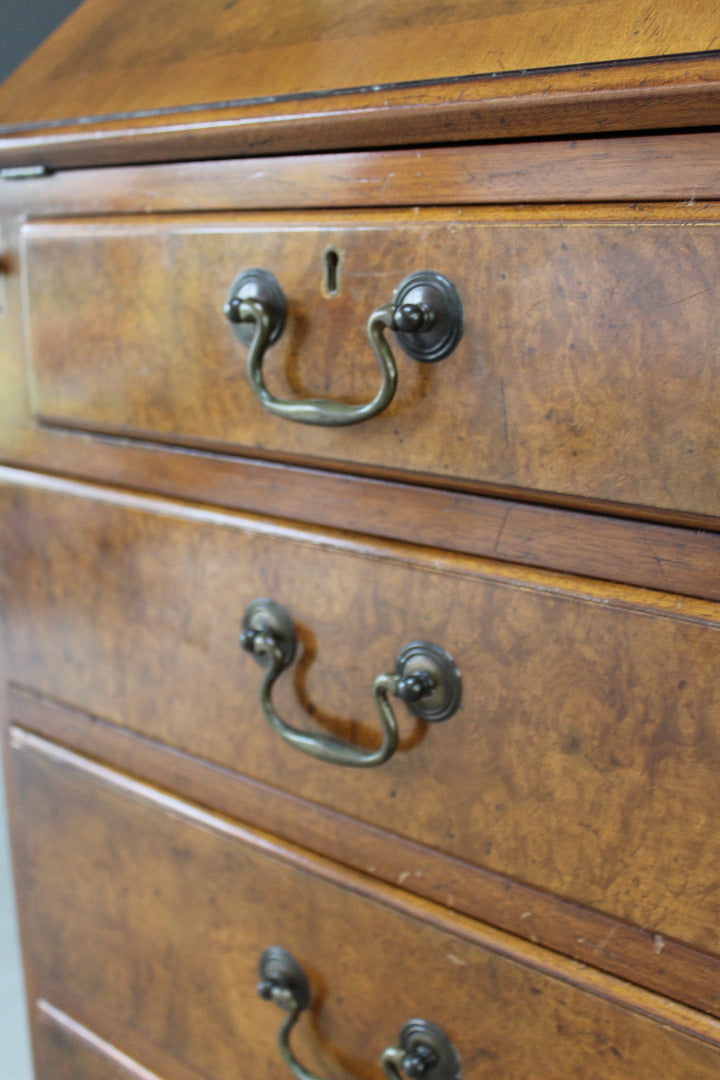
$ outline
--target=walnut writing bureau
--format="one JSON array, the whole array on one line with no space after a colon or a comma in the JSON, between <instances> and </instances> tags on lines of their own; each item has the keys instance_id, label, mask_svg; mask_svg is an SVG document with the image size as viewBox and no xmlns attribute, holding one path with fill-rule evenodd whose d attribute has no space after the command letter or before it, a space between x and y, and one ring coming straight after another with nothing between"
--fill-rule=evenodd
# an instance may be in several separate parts
<instances>
[{"instance_id":1,"label":"walnut writing bureau","mask_svg":"<svg viewBox=\"0 0 720 1080\"><path fill-rule=\"evenodd\" d=\"M720 12L716 4L561 0L426 3L151 1L142 7L89 0L0 89L0 657L4 760L36 1072L38 1079L299 1080L522 1080L709 1080L720 1072L720 137Z\"/></svg>"}]
</instances>

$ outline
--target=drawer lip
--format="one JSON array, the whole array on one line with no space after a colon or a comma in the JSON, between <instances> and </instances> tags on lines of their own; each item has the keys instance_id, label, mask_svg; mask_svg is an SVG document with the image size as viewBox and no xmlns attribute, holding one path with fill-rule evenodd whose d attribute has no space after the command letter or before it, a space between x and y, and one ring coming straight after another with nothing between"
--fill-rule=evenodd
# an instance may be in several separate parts
<instances>
[{"instance_id":1,"label":"drawer lip","mask_svg":"<svg viewBox=\"0 0 720 1080\"><path fill-rule=\"evenodd\" d=\"M707 126L716 121L718 94L718 52L559 68L431 80L406 84L344 89L341 93L292 96L257 102L220 102L191 108L85 117L81 124L72 120L7 124L0 128L0 167L40 164L57 169L213 158L264 153L350 150L360 148L463 141L534 138L550 136L640 131Z\"/></svg>"},{"instance_id":2,"label":"drawer lip","mask_svg":"<svg viewBox=\"0 0 720 1080\"><path fill-rule=\"evenodd\" d=\"M41 425L208 452L231 453L366 476L442 485L454 490L528 498L547 504L580 504L597 511L637 512L679 520L720 518L720 503L713 482L717 437L710 404L714 361L710 348L715 307L699 283L714 251L719 220L672 215L652 220L633 210L607 220L585 217L581 209L557 218L548 208L538 220L486 217L451 220L428 217L311 219L298 226L282 216L258 226L251 218L204 221L36 223L22 228L22 255L29 382L34 417ZM466 330L454 354L438 365L420 365L401 356L399 390L386 412L355 428L318 428L271 417L256 400L243 374L245 351L234 339L219 311L223 282L235 276L238 262L261 264L282 277L290 302L289 326L267 356L272 393L293 402L315 397L315 385L330 381L332 400L365 400L376 390L377 370L361 327L378 300L389 299L410 264L400 251L389 264L385 250L398 229L419 261L434 259L446 275L458 261L455 279L466 309ZM321 254L330 241L341 248L350 283L333 302L316 294L307 249L316 250L319 287ZM178 278L159 271L172 255L185 272ZM134 292L121 288L127 268L133 271ZM196 280L200 263L206 268L201 287ZM298 334L303 340L302 356L295 354Z\"/></svg>"},{"instance_id":3,"label":"drawer lip","mask_svg":"<svg viewBox=\"0 0 720 1080\"><path fill-rule=\"evenodd\" d=\"M56 215L127 214L196 211L343 209L482 206L661 203L681 201L692 207L720 197L716 164L720 132L702 132L511 143L377 150L370 155L374 183L368 183L368 153L347 151L267 157L261 153L248 157L225 155L219 160L109 167L102 169L103 186L97 185L98 171L91 168L54 172L20 183L0 183L0 212L23 221Z\"/></svg>"},{"instance_id":4,"label":"drawer lip","mask_svg":"<svg viewBox=\"0 0 720 1080\"><path fill-rule=\"evenodd\" d=\"M714 674L720 643L719 605L629 589L355 537L278 526L275 522L31 476L27 485L2 488L2 590L9 677L13 682L204 759L383 828L392 805L394 832L496 873L506 874L710 951L719 949L706 884L713 876L718 697ZM401 749L386 766L360 774L324 766L287 747L266 725L257 699L261 673L237 643L244 608L262 595L287 607L303 644L297 662L272 691L280 716L303 731L314 728L369 748L377 743L377 724L370 691L374 677L391 669L395 654L411 640L430 640L452 655L463 676L463 704L452 720L424 732L400 708ZM668 891L660 913L646 881ZM603 857L594 857L598 820L603 823ZM681 838L676 825L686 815L689 831Z\"/></svg>"},{"instance_id":5,"label":"drawer lip","mask_svg":"<svg viewBox=\"0 0 720 1080\"><path fill-rule=\"evenodd\" d=\"M215 765L19 687L8 686L8 739L20 746L55 747L95 766L132 777L200 808L242 822L245 826L358 872L464 916L577 962L582 967L605 973L720 1019L720 958L687 945L474 866L446 854L353 819ZM338 853L337 828L343 828L343 850ZM408 874L403 868L410 864L421 872Z\"/></svg>"},{"instance_id":6,"label":"drawer lip","mask_svg":"<svg viewBox=\"0 0 720 1080\"><path fill-rule=\"evenodd\" d=\"M16 434L19 444L0 453L0 481L21 484L38 484L68 491L67 485L98 483L123 486L126 493L159 498L182 498L200 506L212 504L221 511L279 516L291 526L317 526L549 570L709 600L720 600L720 533L717 521L693 519L676 525L660 520L635 521L611 512L598 513L571 507L552 507L508 497L502 498L304 468L300 466L180 450L39 428ZM384 507L390 502L394 512L389 518Z\"/></svg>"},{"instance_id":7,"label":"drawer lip","mask_svg":"<svg viewBox=\"0 0 720 1080\"><path fill-rule=\"evenodd\" d=\"M40 998L34 1003L37 1015L35 1019L36 1038L43 1039L42 1025L47 1024L57 1029L73 1041L97 1056L115 1070L118 1076L130 1077L134 1080L165 1080L157 1072L151 1071L102 1037L44 998ZM194 1080L200 1080L199 1076Z\"/></svg>"},{"instance_id":8,"label":"drawer lip","mask_svg":"<svg viewBox=\"0 0 720 1080\"><path fill-rule=\"evenodd\" d=\"M359 532L326 529L316 522L300 523L243 512L234 508L198 502L181 502L161 494L109 487L63 476L54 476L0 464L0 488L73 498L105 506L202 526L219 527L243 533L299 543L305 545L398 564L428 568L429 573L449 573L481 579L485 578L513 587L520 587L611 607L667 616L676 620L716 626L720 623L720 610L713 598L676 596L659 588L625 588L613 581L585 576L561 574L548 567L524 567L520 560L474 557L475 553L454 553L403 540L397 541L387 536L366 536Z\"/></svg>"},{"instance_id":9,"label":"drawer lip","mask_svg":"<svg viewBox=\"0 0 720 1080\"><path fill-rule=\"evenodd\" d=\"M447 910L436 903L407 895L403 889L373 879L352 869L339 867L334 861L302 849L252 827L212 811L89 758L66 747L13 725L8 731L9 747L13 752L78 775L88 782L220 838L225 838L279 866L296 868L313 879L342 890L472 945L603 1000L621 1006L625 1011L655 1020L677 1031L697 1038L720 1050L720 1021L689 1007L630 984L530 942L524 942L509 934ZM35 972L41 1002L43 982L53 986L53 977L43 979L42 973ZM12 793L16 797L15 771L11 763Z\"/></svg>"},{"instance_id":10,"label":"drawer lip","mask_svg":"<svg viewBox=\"0 0 720 1080\"><path fill-rule=\"evenodd\" d=\"M2 490L3 609L8 679L86 713L72 738L96 737L99 717L260 781L383 829L388 825L383 807L393 805L393 831L498 875L505 874L693 944L715 950L715 929L700 887L711 877L714 848L714 757L718 693L713 679L720 629L718 604L643 592L353 536L281 525L272 521L31 474L17 474ZM236 644L242 612L250 600L270 593L290 607L312 658L278 686L279 713L304 728L314 725L371 746L373 713L367 686L407 640L423 637L447 648L462 670L465 703L457 717L424 735L405 726L403 753L362 780L328 770L280 745L264 724L256 701L260 674ZM641 935L640 947L651 970L666 966L667 951ZM656 921L644 880L669 888L665 909ZM588 858L589 839L606 815L604 859ZM73 730L62 709L46 715L49 735L56 723ZM350 610L359 613L347 637L336 632ZM542 855L551 836L563 837L552 860ZM568 806L572 794L572 811L557 812L550 830L546 806ZM263 790L244 787L247 814ZM239 791L223 772L229 809ZM632 838L644 875L625 856ZM681 839L676 831L686 805L689 831ZM417 781L422 780L424 816L416 813ZM372 602L374 596L395 598L390 607ZM453 777L453 800L447 800L447 777ZM112 757L117 741L101 751Z\"/></svg>"}]
</instances>

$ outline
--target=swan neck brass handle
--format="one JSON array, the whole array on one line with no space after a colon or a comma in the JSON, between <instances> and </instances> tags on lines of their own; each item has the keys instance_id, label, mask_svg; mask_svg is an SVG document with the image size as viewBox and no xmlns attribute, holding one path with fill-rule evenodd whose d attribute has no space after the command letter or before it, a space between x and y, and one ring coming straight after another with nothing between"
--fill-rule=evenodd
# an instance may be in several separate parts
<instances>
[{"instance_id":1,"label":"swan neck brass handle","mask_svg":"<svg viewBox=\"0 0 720 1080\"><path fill-rule=\"evenodd\" d=\"M460 1080L461 1064L456 1048L441 1028L427 1020L413 1019L406 1022L400 1030L397 1046L386 1047L381 1056L381 1062L386 1080L403 1080L403 1074L411 1080ZM299 1062L290 1046L290 1034L311 1000L308 982L304 972L293 956L280 947L270 946L260 956L258 992L262 998L274 1002L288 1014L281 1026L278 1036L278 1044L283 1059L297 1080L322 1080Z\"/></svg>"},{"instance_id":2,"label":"swan neck brass handle","mask_svg":"<svg viewBox=\"0 0 720 1080\"><path fill-rule=\"evenodd\" d=\"M395 360L384 335L386 330L394 330L401 348L416 360L430 363L442 360L453 351L461 337L463 328L463 308L457 289L446 277L433 271L423 271L412 275L400 284L392 304L382 305L372 312L367 323L367 336L381 373L381 384L375 396L368 402L357 405L325 399L285 400L275 397L264 383L262 367L267 350L281 335L287 315L287 304L281 288L274 276L265 270L253 269L242 273L233 284L225 309L226 316L234 326L237 336L248 349L247 376L254 394L267 411L282 418L301 423L334 427L351 425L367 420L381 412L391 403L396 391L398 378Z\"/></svg>"},{"instance_id":3,"label":"swan neck brass handle","mask_svg":"<svg viewBox=\"0 0 720 1080\"><path fill-rule=\"evenodd\" d=\"M461 698L461 676L453 660L444 650L430 642L418 641L406 645L397 655L394 670L378 675L374 680L372 693L382 732L381 745L372 751L326 734L305 732L292 726L278 716L271 699L272 689L278 677L292 662L296 649L295 628L287 611L273 600L259 599L249 604L243 616L240 643L265 670L259 693L260 705L269 724L289 744L313 757L329 763L355 767L371 767L383 764L396 751L399 739L397 719L388 699L388 695L399 697L417 718L432 722L441 722L452 716L459 706Z\"/></svg>"}]
</instances>

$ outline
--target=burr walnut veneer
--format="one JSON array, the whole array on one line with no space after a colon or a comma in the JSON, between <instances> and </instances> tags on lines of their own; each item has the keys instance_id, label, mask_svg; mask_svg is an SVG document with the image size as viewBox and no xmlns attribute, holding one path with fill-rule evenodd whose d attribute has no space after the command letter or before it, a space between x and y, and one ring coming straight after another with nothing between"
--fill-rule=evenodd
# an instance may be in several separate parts
<instances>
[{"instance_id":1,"label":"burr walnut veneer","mask_svg":"<svg viewBox=\"0 0 720 1080\"><path fill-rule=\"evenodd\" d=\"M0 659L4 760L37 1080L229 1080L236 1077L380 1080L522 1079L710 1080L720 1069L720 428L718 424L720 207L718 12L714 4L523 3L373 4L150 3L142 10L90 0L0 90Z\"/></svg>"}]
</instances>

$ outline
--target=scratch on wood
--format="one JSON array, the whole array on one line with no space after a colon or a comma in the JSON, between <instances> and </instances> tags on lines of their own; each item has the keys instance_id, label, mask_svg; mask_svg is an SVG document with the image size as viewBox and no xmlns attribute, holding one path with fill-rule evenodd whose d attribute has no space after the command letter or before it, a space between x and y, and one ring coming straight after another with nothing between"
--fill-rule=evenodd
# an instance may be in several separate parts
<instances>
[{"instance_id":1,"label":"scratch on wood","mask_svg":"<svg viewBox=\"0 0 720 1080\"><path fill-rule=\"evenodd\" d=\"M493 549L493 554L497 554L499 552L502 538L508 521L514 508L512 505L507 507L498 531Z\"/></svg>"},{"instance_id":2,"label":"scratch on wood","mask_svg":"<svg viewBox=\"0 0 720 1080\"><path fill-rule=\"evenodd\" d=\"M700 290L674 301L669 302L666 306L675 306L679 304L683 303L694 298L705 294L711 291L710 287L706 288L707 289Z\"/></svg>"},{"instance_id":3,"label":"scratch on wood","mask_svg":"<svg viewBox=\"0 0 720 1080\"><path fill-rule=\"evenodd\" d=\"M505 392L504 379L501 378L500 383L501 399L502 403L503 419L505 439L507 445L510 446L508 419Z\"/></svg>"},{"instance_id":4,"label":"scratch on wood","mask_svg":"<svg viewBox=\"0 0 720 1080\"><path fill-rule=\"evenodd\" d=\"M400 872L397 879L399 884L404 883L409 877L414 876L418 878L423 877L423 872L420 868L413 871L406 871Z\"/></svg>"},{"instance_id":5,"label":"scratch on wood","mask_svg":"<svg viewBox=\"0 0 720 1080\"><path fill-rule=\"evenodd\" d=\"M530 313L539 307L544 306L551 303L553 298L550 296L537 301L521 313L512 325L515 327L519 325Z\"/></svg>"},{"instance_id":6,"label":"scratch on wood","mask_svg":"<svg viewBox=\"0 0 720 1080\"><path fill-rule=\"evenodd\" d=\"M449 953L445 955L449 961L458 966L467 966L467 961L466 961L452 953Z\"/></svg>"},{"instance_id":7,"label":"scratch on wood","mask_svg":"<svg viewBox=\"0 0 720 1080\"><path fill-rule=\"evenodd\" d=\"M602 953L609 943L615 934L617 929L616 927L612 927L607 934L604 939L593 946L593 951L597 954Z\"/></svg>"}]
</instances>

